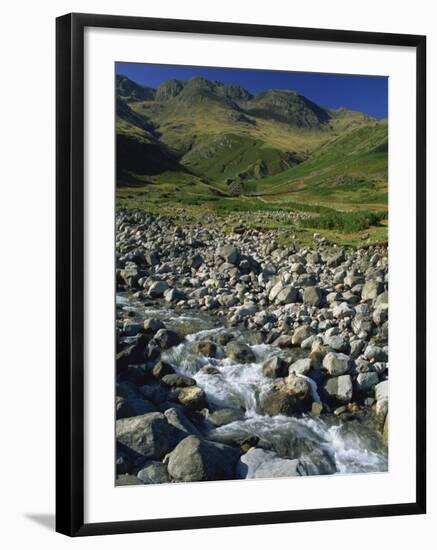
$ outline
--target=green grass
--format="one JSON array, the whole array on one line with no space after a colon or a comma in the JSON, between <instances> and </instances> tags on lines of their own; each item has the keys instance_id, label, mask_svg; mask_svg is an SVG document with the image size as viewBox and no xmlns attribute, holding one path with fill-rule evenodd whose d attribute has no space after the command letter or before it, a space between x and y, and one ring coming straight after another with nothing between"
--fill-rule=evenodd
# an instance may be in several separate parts
<instances>
[{"instance_id":1,"label":"green grass","mask_svg":"<svg viewBox=\"0 0 437 550\"><path fill-rule=\"evenodd\" d=\"M283 121L281 116L272 116L277 106L263 103L244 115L219 98L211 97L208 90L197 91L182 102L176 100L160 101L150 89L123 83L121 96L129 102L118 102L117 134L119 143L117 169L117 205L171 215L182 212L203 223L206 214L212 214L214 221L230 231L237 224L262 230L274 230L282 243L297 241L315 246L314 233L319 233L331 242L354 247L387 242L388 158L387 121L377 121L362 114L345 110L333 111L328 122L315 127L305 129ZM299 216L276 215L277 212L308 214L302 221Z\"/></svg>"},{"instance_id":2,"label":"green grass","mask_svg":"<svg viewBox=\"0 0 437 550\"><path fill-rule=\"evenodd\" d=\"M245 195L262 196L269 200L278 197L284 200L293 198L297 201L329 206L334 203L342 203L346 205L374 204L386 209L387 201L387 153L381 150L387 143L387 125L385 121L372 123L353 130L325 144L306 161L276 175L266 177L259 181L249 181L244 184Z\"/></svg>"},{"instance_id":3,"label":"green grass","mask_svg":"<svg viewBox=\"0 0 437 550\"><path fill-rule=\"evenodd\" d=\"M387 219L387 214L384 212L359 211L355 212L339 212L333 211L328 213L324 213L319 216L305 219L301 221L301 225L308 228L333 230L338 232L349 233L362 231L372 226L379 226L383 220Z\"/></svg>"}]
</instances>

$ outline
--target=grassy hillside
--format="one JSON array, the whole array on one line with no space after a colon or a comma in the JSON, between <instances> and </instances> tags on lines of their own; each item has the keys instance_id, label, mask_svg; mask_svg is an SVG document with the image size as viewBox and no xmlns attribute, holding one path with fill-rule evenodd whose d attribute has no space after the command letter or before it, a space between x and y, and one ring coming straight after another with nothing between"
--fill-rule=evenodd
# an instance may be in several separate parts
<instances>
[{"instance_id":1,"label":"grassy hillside","mask_svg":"<svg viewBox=\"0 0 437 550\"><path fill-rule=\"evenodd\" d=\"M285 200L289 198L331 205L335 203L360 206L364 204L374 204L384 208L387 203L387 179L388 169L387 152L388 148L387 133L387 121L374 121L341 134L325 143L306 160L300 164L278 174L256 182L248 182L244 184L244 192L249 195L258 195L267 198Z\"/></svg>"},{"instance_id":2,"label":"grassy hillside","mask_svg":"<svg viewBox=\"0 0 437 550\"><path fill-rule=\"evenodd\" d=\"M321 107L294 92L271 90L253 95L237 85L226 85L201 78L166 81L157 90L136 84L125 77L117 77L117 182L119 203L126 206L139 206L151 210L171 210L180 205L199 217L210 211L222 216L240 212L307 212L307 220L298 227L278 226L295 233L304 240L315 231L321 232L331 239L343 239L353 244L370 234L369 239L375 238L379 242L386 239L388 129L386 120L379 121L364 114L344 109L332 110ZM268 226L270 222L264 218L262 224Z\"/></svg>"}]
</instances>

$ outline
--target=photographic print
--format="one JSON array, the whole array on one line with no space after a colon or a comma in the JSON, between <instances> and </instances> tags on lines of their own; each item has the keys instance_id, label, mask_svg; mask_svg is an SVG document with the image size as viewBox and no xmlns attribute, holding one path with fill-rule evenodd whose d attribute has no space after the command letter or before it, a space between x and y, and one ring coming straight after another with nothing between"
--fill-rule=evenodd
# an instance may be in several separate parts
<instances>
[{"instance_id":1,"label":"photographic print","mask_svg":"<svg viewBox=\"0 0 437 550\"><path fill-rule=\"evenodd\" d=\"M389 375L388 366L388 77L375 76L165 65L120 62L115 64L116 218L115 222L116 340L115 374L116 394L116 425L115 482L117 486L169 483L388 472Z\"/></svg>"}]
</instances>

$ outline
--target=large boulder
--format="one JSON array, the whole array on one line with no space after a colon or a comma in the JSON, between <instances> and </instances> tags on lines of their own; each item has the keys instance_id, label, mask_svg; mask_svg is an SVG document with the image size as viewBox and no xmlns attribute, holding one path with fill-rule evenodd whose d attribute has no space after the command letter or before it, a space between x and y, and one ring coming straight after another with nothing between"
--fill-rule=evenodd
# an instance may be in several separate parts
<instances>
[{"instance_id":1,"label":"large boulder","mask_svg":"<svg viewBox=\"0 0 437 550\"><path fill-rule=\"evenodd\" d=\"M196 381L192 378L181 374L174 373L172 374L168 374L162 377L162 382L168 386L173 387L188 387L196 385Z\"/></svg>"},{"instance_id":2,"label":"large boulder","mask_svg":"<svg viewBox=\"0 0 437 550\"><path fill-rule=\"evenodd\" d=\"M144 322L143 327L145 332L154 334L159 330L165 327L164 323L160 320L158 319L151 318L144 320Z\"/></svg>"},{"instance_id":3,"label":"large boulder","mask_svg":"<svg viewBox=\"0 0 437 550\"><path fill-rule=\"evenodd\" d=\"M182 387L176 389L176 397L178 402L186 407L191 410L200 410L208 406L206 396L203 390L197 386L192 386L190 387Z\"/></svg>"},{"instance_id":4,"label":"large boulder","mask_svg":"<svg viewBox=\"0 0 437 550\"><path fill-rule=\"evenodd\" d=\"M390 381L386 380L381 382L375 386L375 397L377 401L387 401L389 396L389 382Z\"/></svg>"},{"instance_id":5,"label":"large boulder","mask_svg":"<svg viewBox=\"0 0 437 550\"><path fill-rule=\"evenodd\" d=\"M372 316L373 322L378 326L382 325L384 323L388 320L388 304L383 303L374 309Z\"/></svg>"},{"instance_id":6,"label":"large boulder","mask_svg":"<svg viewBox=\"0 0 437 550\"><path fill-rule=\"evenodd\" d=\"M169 483L170 481L168 474L166 465L161 462L153 461L144 464L142 468L138 473L137 477L142 483L147 484L152 484Z\"/></svg>"},{"instance_id":7,"label":"large boulder","mask_svg":"<svg viewBox=\"0 0 437 550\"><path fill-rule=\"evenodd\" d=\"M367 392L374 388L378 384L379 380L378 374L375 372L366 372L358 374L356 381L356 385L358 390L363 392Z\"/></svg>"},{"instance_id":8,"label":"large boulder","mask_svg":"<svg viewBox=\"0 0 437 550\"><path fill-rule=\"evenodd\" d=\"M296 288L289 286L283 287L276 297L276 301L280 304L286 304L295 303L297 300L297 292Z\"/></svg>"},{"instance_id":9,"label":"large boulder","mask_svg":"<svg viewBox=\"0 0 437 550\"><path fill-rule=\"evenodd\" d=\"M169 364L163 361L159 361L159 362L155 364L152 370L152 373L155 378L160 379L167 375L173 374L175 373L175 369Z\"/></svg>"},{"instance_id":10,"label":"large boulder","mask_svg":"<svg viewBox=\"0 0 437 550\"><path fill-rule=\"evenodd\" d=\"M297 398L299 401L304 402L310 400L312 395L311 386L306 377L299 376L292 373L285 379L286 386L288 393Z\"/></svg>"},{"instance_id":11,"label":"large boulder","mask_svg":"<svg viewBox=\"0 0 437 550\"><path fill-rule=\"evenodd\" d=\"M275 301L278 296L283 289L284 287L282 282L280 281L271 287L268 297L271 302Z\"/></svg>"},{"instance_id":12,"label":"large boulder","mask_svg":"<svg viewBox=\"0 0 437 550\"><path fill-rule=\"evenodd\" d=\"M156 406L152 403L141 398L127 399L116 397L116 418L118 419L132 417L158 411L157 410Z\"/></svg>"},{"instance_id":13,"label":"large boulder","mask_svg":"<svg viewBox=\"0 0 437 550\"><path fill-rule=\"evenodd\" d=\"M116 438L118 442L145 458L160 460L172 449L173 449L185 434L169 424L166 418L162 413L156 412L152 412L144 415L116 420Z\"/></svg>"},{"instance_id":14,"label":"large boulder","mask_svg":"<svg viewBox=\"0 0 437 550\"><path fill-rule=\"evenodd\" d=\"M208 421L214 425L215 427L219 427L244 418L244 413L241 409L228 408L224 408L216 411L208 415Z\"/></svg>"},{"instance_id":15,"label":"large boulder","mask_svg":"<svg viewBox=\"0 0 437 550\"><path fill-rule=\"evenodd\" d=\"M323 297L322 291L319 287L313 286L309 286L304 289L303 296L303 300L304 304L316 307L318 307L321 305Z\"/></svg>"},{"instance_id":16,"label":"large boulder","mask_svg":"<svg viewBox=\"0 0 437 550\"><path fill-rule=\"evenodd\" d=\"M148 294L151 298L159 298L163 297L164 293L168 288L168 284L164 281L156 281L149 287Z\"/></svg>"},{"instance_id":17,"label":"large boulder","mask_svg":"<svg viewBox=\"0 0 437 550\"><path fill-rule=\"evenodd\" d=\"M202 437L198 429L187 417L184 413L186 412L182 406L175 404L175 406L165 410L164 414L167 419L169 423L182 432L186 433L188 435L197 435L198 437Z\"/></svg>"},{"instance_id":18,"label":"large boulder","mask_svg":"<svg viewBox=\"0 0 437 550\"><path fill-rule=\"evenodd\" d=\"M325 384L324 389L330 401L335 403L344 404L351 402L353 394L353 389L352 380L351 376L346 374L328 379Z\"/></svg>"},{"instance_id":19,"label":"large boulder","mask_svg":"<svg viewBox=\"0 0 437 550\"><path fill-rule=\"evenodd\" d=\"M329 256L326 259L326 265L329 267L337 267L343 262L345 258L344 252L341 248L339 251L333 253Z\"/></svg>"},{"instance_id":20,"label":"large boulder","mask_svg":"<svg viewBox=\"0 0 437 550\"><path fill-rule=\"evenodd\" d=\"M298 375L307 375L311 369L313 365L313 362L311 358L301 358L291 364L289 368L289 373L291 374L292 373Z\"/></svg>"},{"instance_id":21,"label":"large boulder","mask_svg":"<svg viewBox=\"0 0 437 550\"><path fill-rule=\"evenodd\" d=\"M209 357L216 357L218 352L218 348L216 343L208 340L203 340L205 341L200 341L195 343L193 347L193 351L199 354Z\"/></svg>"},{"instance_id":22,"label":"large boulder","mask_svg":"<svg viewBox=\"0 0 437 550\"><path fill-rule=\"evenodd\" d=\"M285 477L300 476L300 461L297 459L286 459L278 457L274 452L256 448L251 448L245 454L241 456L237 466L237 478L243 479Z\"/></svg>"},{"instance_id":23,"label":"large boulder","mask_svg":"<svg viewBox=\"0 0 437 550\"><path fill-rule=\"evenodd\" d=\"M142 485L143 483L138 477L133 475L127 474L123 474L121 475L117 475L115 483L116 486L123 486L138 485Z\"/></svg>"},{"instance_id":24,"label":"large boulder","mask_svg":"<svg viewBox=\"0 0 437 550\"><path fill-rule=\"evenodd\" d=\"M288 363L284 359L279 356L274 356L263 363L262 367L262 371L263 375L269 378L274 378L285 377L288 373Z\"/></svg>"},{"instance_id":25,"label":"large boulder","mask_svg":"<svg viewBox=\"0 0 437 550\"><path fill-rule=\"evenodd\" d=\"M125 369L130 365L140 365L145 363L147 359L148 349L148 342L144 335L135 338L135 343L126 347L117 353L116 358L117 370L121 371L121 370Z\"/></svg>"},{"instance_id":26,"label":"large boulder","mask_svg":"<svg viewBox=\"0 0 437 550\"><path fill-rule=\"evenodd\" d=\"M183 337L176 332L172 330L168 329L161 329L154 335L154 341L158 344L161 349L166 349L178 345L183 341Z\"/></svg>"},{"instance_id":27,"label":"large boulder","mask_svg":"<svg viewBox=\"0 0 437 550\"><path fill-rule=\"evenodd\" d=\"M146 264L151 267L155 266L159 264L160 260L159 254L155 251L149 251L144 254L144 259Z\"/></svg>"},{"instance_id":28,"label":"large boulder","mask_svg":"<svg viewBox=\"0 0 437 550\"><path fill-rule=\"evenodd\" d=\"M172 288L165 293L165 298L166 302L171 303L176 303L178 302L186 299L186 295L181 291L175 288Z\"/></svg>"},{"instance_id":29,"label":"large boulder","mask_svg":"<svg viewBox=\"0 0 437 550\"><path fill-rule=\"evenodd\" d=\"M374 279L365 282L361 294L361 300L366 301L375 300L380 293L384 291L384 287L382 283Z\"/></svg>"},{"instance_id":30,"label":"large boulder","mask_svg":"<svg viewBox=\"0 0 437 550\"><path fill-rule=\"evenodd\" d=\"M134 287L136 286L139 279L139 275L138 266L132 262L128 262L123 270L119 271L119 275L121 279L127 286Z\"/></svg>"},{"instance_id":31,"label":"large boulder","mask_svg":"<svg viewBox=\"0 0 437 550\"><path fill-rule=\"evenodd\" d=\"M381 347L373 345L374 344L369 344L366 348L364 352L364 356L367 360L372 361L383 362L387 362L388 358L387 354Z\"/></svg>"},{"instance_id":32,"label":"large boulder","mask_svg":"<svg viewBox=\"0 0 437 550\"><path fill-rule=\"evenodd\" d=\"M345 374L350 370L351 364L350 357L342 353L328 352L323 360L323 366L328 372L332 376L339 376Z\"/></svg>"},{"instance_id":33,"label":"large boulder","mask_svg":"<svg viewBox=\"0 0 437 550\"><path fill-rule=\"evenodd\" d=\"M349 306L347 302L341 302L340 304L336 305L333 309L333 314L336 319L343 319L347 317L351 318L355 315L355 311Z\"/></svg>"},{"instance_id":34,"label":"large boulder","mask_svg":"<svg viewBox=\"0 0 437 550\"><path fill-rule=\"evenodd\" d=\"M123 334L126 336L130 337L135 336L139 334L143 331L143 325L141 324L128 319L124 322L123 327Z\"/></svg>"},{"instance_id":35,"label":"large boulder","mask_svg":"<svg viewBox=\"0 0 437 550\"><path fill-rule=\"evenodd\" d=\"M309 410L311 406L310 390L309 385L304 379L300 378L298 383L294 379L299 377L293 377L293 380L286 380L280 379L274 383L270 389L262 398L260 404L261 411L269 416L284 415L289 416L298 415ZM303 384L299 383L302 379Z\"/></svg>"},{"instance_id":36,"label":"large boulder","mask_svg":"<svg viewBox=\"0 0 437 550\"><path fill-rule=\"evenodd\" d=\"M255 361L255 355L250 347L246 344L237 340L233 340L227 344L225 348L226 354L227 356L237 362L242 363L247 363Z\"/></svg>"},{"instance_id":37,"label":"large boulder","mask_svg":"<svg viewBox=\"0 0 437 550\"><path fill-rule=\"evenodd\" d=\"M292 336L292 345L295 346L299 346L308 338L313 334L313 331L309 325L302 325L295 330Z\"/></svg>"},{"instance_id":38,"label":"large boulder","mask_svg":"<svg viewBox=\"0 0 437 550\"><path fill-rule=\"evenodd\" d=\"M219 257L223 259L225 262L233 265L237 265L239 263L240 255L240 254L236 247L235 247L231 245L226 245L222 247L221 247L218 252Z\"/></svg>"},{"instance_id":39,"label":"large boulder","mask_svg":"<svg viewBox=\"0 0 437 550\"><path fill-rule=\"evenodd\" d=\"M349 348L348 342L344 336L340 334L336 334L325 337L324 341L325 345L337 352L346 352Z\"/></svg>"},{"instance_id":40,"label":"large boulder","mask_svg":"<svg viewBox=\"0 0 437 550\"><path fill-rule=\"evenodd\" d=\"M180 482L186 482L220 480L233 479L235 476L235 467L239 457L240 453L237 449L223 444L202 440L195 436L188 436L177 445L177 446L165 459L170 477L175 481Z\"/></svg>"}]
</instances>

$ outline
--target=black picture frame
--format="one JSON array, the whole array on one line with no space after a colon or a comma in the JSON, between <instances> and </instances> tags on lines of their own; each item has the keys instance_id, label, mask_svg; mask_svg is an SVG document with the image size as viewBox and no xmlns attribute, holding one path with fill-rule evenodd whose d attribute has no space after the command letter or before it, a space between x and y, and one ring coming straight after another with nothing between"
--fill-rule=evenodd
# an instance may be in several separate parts
<instances>
[{"instance_id":1,"label":"black picture frame","mask_svg":"<svg viewBox=\"0 0 437 550\"><path fill-rule=\"evenodd\" d=\"M426 354L426 167L426 40L425 36L214 22L87 14L66 14L56 20L56 120L57 144L56 148L57 212L56 261L57 286L56 291L56 462L56 531L71 536L77 536L267 524L418 514L426 512L426 378L425 374ZM84 249L84 32L85 27L98 27L236 36L384 45L415 48L417 64L416 85L416 156L417 235L416 240L416 343L416 500L405 503L335 508L156 519L84 524Z\"/></svg>"}]
</instances>

